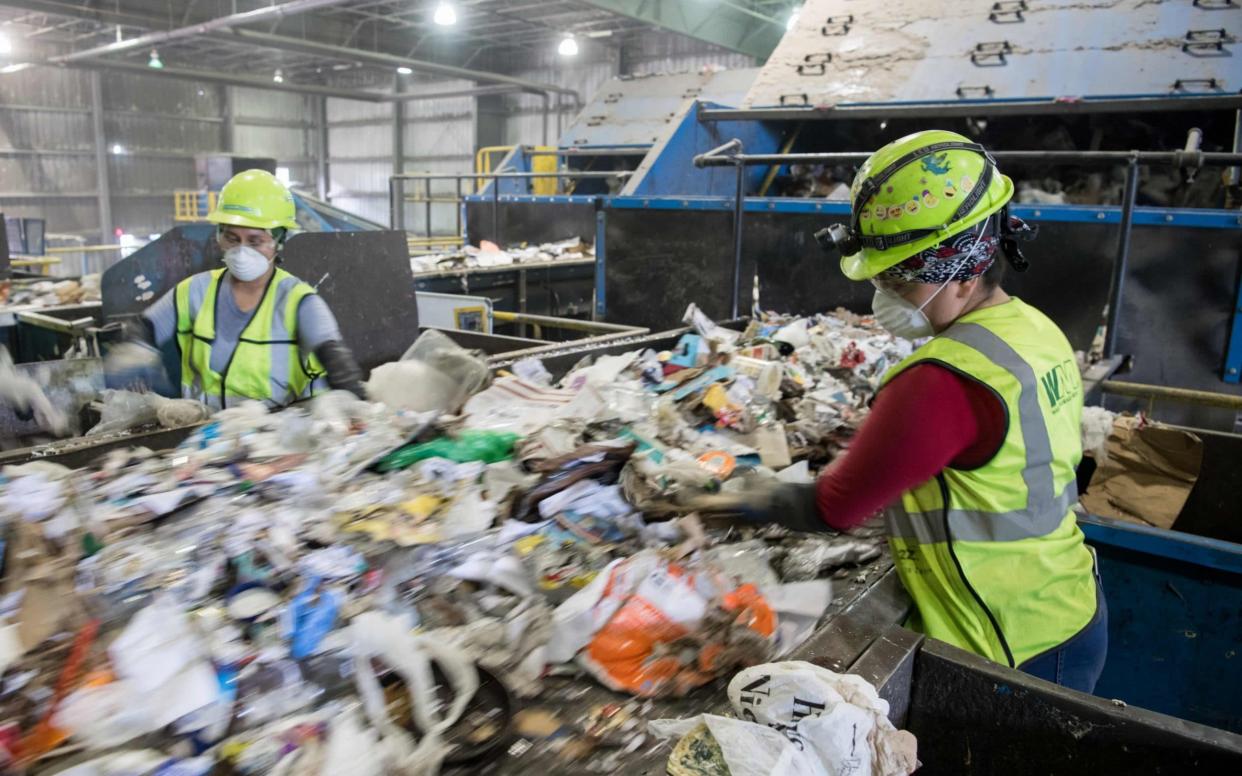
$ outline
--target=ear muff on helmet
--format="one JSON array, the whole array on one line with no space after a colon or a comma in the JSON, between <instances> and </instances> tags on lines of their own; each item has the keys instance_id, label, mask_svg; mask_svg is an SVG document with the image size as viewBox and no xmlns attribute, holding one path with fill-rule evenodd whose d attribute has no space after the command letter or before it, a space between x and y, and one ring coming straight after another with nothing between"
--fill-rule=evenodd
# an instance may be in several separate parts
<instances>
[{"instance_id":1,"label":"ear muff on helmet","mask_svg":"<svg viewBox=\"0 0 1242 776\"><path fill-rule=\"evenodd\" d=\"M1020 242L1028 242L1036 238L1038 234L1038 225L1031 226L1018 217L1009 215L1008 205L999 212L999 223L1000 245L1005 258L1013 269L1018 272L1024 272L1029 269L1030 263L1021 250Z\"/></svg>"},{"instance_id":2,"label":"ear muff on helmet","mask_svg":"<svg viewBox=\"0 0 1242 776\"><path fill-rule=\"evenodd\" d=\"M951 141L927 145L902 156L862 183L855 198L849 226L837 224L815 232L815 239L823 250L849 256L867 248L882 251L917 241L929 236L946 231L953 224L968 216L987 191L996 172L996 164L990 155L980 144ZM925 157L944 152L950 150L963 150L977 153L986 159L982 173L947 221L939 227L908 230L892 234L866 235L860 229L860 217L865 207L891 177L908 165Z\"/></svg>"}]
</instances>

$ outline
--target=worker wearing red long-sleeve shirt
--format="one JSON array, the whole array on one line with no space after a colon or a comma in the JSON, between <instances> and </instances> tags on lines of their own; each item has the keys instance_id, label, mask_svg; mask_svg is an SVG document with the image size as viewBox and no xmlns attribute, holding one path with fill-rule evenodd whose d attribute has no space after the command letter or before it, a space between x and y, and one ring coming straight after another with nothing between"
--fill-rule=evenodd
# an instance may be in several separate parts
<instances>
[{"instance_id":1,"label":"worker wearing red long-sleeve shirt","mask_svg":"<svg viewBox=\"0 0 1242 776\"><path fill-rule=\"evenodd\" d=\"M954 133L934 131L907 136L876 152L861 168L852 187L852 222L824 232L841 254L845 276L876 284L873 306L877 320L896 336L931 339L888 373L850 449L811 486L783 486L749 498L751 514L805 530L848 529L884 509L895 566L915 604L909 627L993 660L1074 689L1091 692L1102 670L1107 646L1107 612L1090 554L1070 508L1077 502L1075 469L1081 458L1082 387L1073 353L1062 332L1045 315L1002 290L1003 256L1020 271L1026 267L1015 240L1028 228L1006 212L1014 188L983 148Z\"/></svg>"}]
</instances>

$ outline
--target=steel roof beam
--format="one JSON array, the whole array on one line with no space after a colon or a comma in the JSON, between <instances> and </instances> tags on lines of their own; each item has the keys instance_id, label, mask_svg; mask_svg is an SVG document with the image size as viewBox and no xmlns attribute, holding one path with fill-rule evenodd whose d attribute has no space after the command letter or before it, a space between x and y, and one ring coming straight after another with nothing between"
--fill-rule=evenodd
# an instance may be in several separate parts
<instances>
[{"instance_id":1,"label":"steel roof beam","mask_svg":"<svg viewBox=\"0 0 1242 776\"><path fill-rule=\"evenodd\" d=\"M267 78L204 70L171 68L153 69L141 64L121 62L114 60L83 60L68 65L75 68L113 70L143 75L271 90L380 103L407 102L504 94L526 91L534 91L511 85L493 85L467 89L416 93L384 93L286 82L278 84Z\"/></svg>"},{"instance_id":2,"label":"steel roof beam","mask_svg":"<svg viewBox=\"0 0 1242 776\"><path fill-rule=\"evenodd\" d=\"M112 70L156 77L161 77L286 92L290 92L371 102L389 102L392 96L367 91L306 84L276 83L270 78L257 77L214 71L165 67L161 69L154 69L142 64L114 60L94 59L76 61L68 64L69 67L92 70Z\"/></svg>"},{"instance_id":3,"label":"steel roof beam","mask_svg":"<svg viewBox=\"0 0 1242 776\"><path fill-rule=\"evenodd\" d=\"M543 92L568 94L581 104L581 96L574 90L550 84L546 84L487 71L476 70L373 51L335 45L318 41L240 28L208 33L208 37L249 43L275 49L305 53L334 59L361 62L390 68L405 67L422 72L486 83L496 83ZM149 15L89 8L62 0L5 0L5 5L21 9L92 21L102 24L117 24L150 28L159 24L159 20ZM295 86L287 83L279 85L265 80L264 89ZM351 9L334 9L344 14ZM90 59L92 64L104 61L99 59ZM317 17L317 23L325 21L323 17ZM285 91L298 91L288 87Z\"/></svg>"},{"instance_id":4,"label":"steel roof beam","mask_svg":"<svg viewBox=\"0 0 1242 776\"><path fill-rule=\"evenodd\" d=\"M682 2L675 0L578 0L583 4L659 27L672 32L710 43L763 60L771 54L786 31L783 22L737 3L725 1L716 3Z\"/></svg>"},{"instance_id":5,"label":"steel roof beam","mask_svg":"<svg viewBox=\"0 0 1242 776\"><path fill-rule=\"evenodd\" d=\"M454 78L507 85L548 93L560 93L579 97L577 90L552 84L547 84L488 71L480 71L395 55L382 52L343 47L314 41L254 31L247 29L235 29L221 34L240 40L274 48L378 65L392 69L407 67L413 70Z\"/></svg>"},{"instance_id":6,"label":"steel roof beam","mask_svg":"<svg viewBox=\"0 0 1242 776\"><path fill-rule=\"evenodd\" d=\"M66 64L80 60L92 59L101 56L154 46L171 41L196 37L238 25L261 23L344 3L349 0L292 0L290 2L215 18L174 29L157 31L133 38L117 41L96 47L49 57L46 61L57 64Z\"/></svg>"}]
</instances>

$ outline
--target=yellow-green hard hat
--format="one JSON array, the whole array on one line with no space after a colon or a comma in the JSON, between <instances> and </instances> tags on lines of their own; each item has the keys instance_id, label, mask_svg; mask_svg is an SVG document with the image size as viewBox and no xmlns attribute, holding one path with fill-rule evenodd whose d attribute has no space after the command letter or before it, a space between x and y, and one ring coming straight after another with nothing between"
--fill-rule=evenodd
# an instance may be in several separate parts
<instances>
[{"instance_id":1,"label":"yellow-green hard hat","mask_svg":"<svg viewBox=\"0 0 1242 776\"><path fill-rule=\"evenodd\" d=\"M916 254L980 222L1002 209L1014 195L1013 181L998 172L993 160L983 147L956 133L932 129L909 135L878 149L860 168L851 187L852 212L849 232L834 226L834 239L842 252L841 269L850 280L866 280Z\"/></svg>"},{"instance_id":2,"label":"yellow-green hard hat","mask_svg":"<svg viewBox=\"0 0 1242 776\"><path fill-rule=\"evenodd\" d=\"M215 210L207 218L211 223L261 229L272 229L280 227L297 229L295 202L288 189L272 174L263 170L251 169L237 174L226 183L219 194Z\"/></svg>"}]
</instances>

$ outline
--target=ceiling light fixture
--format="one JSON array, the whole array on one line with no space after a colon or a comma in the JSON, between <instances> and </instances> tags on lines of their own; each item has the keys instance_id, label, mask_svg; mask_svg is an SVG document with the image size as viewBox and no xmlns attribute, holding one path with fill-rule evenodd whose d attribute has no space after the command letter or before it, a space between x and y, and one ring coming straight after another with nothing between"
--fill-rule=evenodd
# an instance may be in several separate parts
<instances>
[{"instance_id":1,"label":"ceiling light fixture","mask_svg":"<svg viewBox=\"0 0 1242 776\"><path fill-rule=\"evenodd\" d=\"M442 1L437 4L434 11L433 18L434 23L441 26L451 26L457 24L457 13L455 8L451 3Z\"/></svg>"},{"instance_id":2,"label":"ceiling light fixture","mask_svg":"<svg viewBox=\"0 0 1242 776\"><path fill-rule=\"evenodd\" d=\"M274 83L284 83L284 78L283 73L281 69L277 68L274 73L273 78Z\"/></svg>"},{"instance_id":3,"label":"ceiling light fixture","mask_svg":"<svg viewBox=\"0 0 1242 776\"><path fill-rule=\"evenodd\" d=\"M10 38L4 32L0 31L0 56L5 56L12 53L12 43Z\"/></svg>"},{"instance_id":4,"label":"ceiling light fixture","mask_svg":"<svg viewBox=\"0 0 1242 776\"><path fill-rule=\"evenodd\" d=\"M560 42L557 50L560 55L566 57L571 57L576 56L579 52L579 47L577 42L572 34L567 34Z\"/></svg>"},{"instance_id":5,"label":"ceiling light fixture","mask_svg":"<svg viewBox=\"0 0 1242 776\"><path fill-rule=\"evenodd\" d=\"M800 13L801 8L795 8L790 14L786 23L786 29L791 30L796 26Z\"/></svg>"},{"instance_id":6,"label":"ceiling light fixture","mask_svg":"<svg viewBox=\"0 0 1242 776\"><path fill-rule=\"evenodd\" d=\"M396 72L400 75L410 75L414 72L410 67L402 66L397 68Z\"/></svg>"},{"instance_id":7,"label":"ceiling light fixture","mask_svg":"<svg viewBox=\"0 0 1242 776\"><path fill-rule=\"evenodd\" d=\"M115 155L120 155L125 153L125 149L120 143L111 145L111 153Z\"/></svg>"},{"instance_id":8,"label":"ceiling light fixture","mask_svg":"<svg viewBox=\"0 0 1242 776\"><path fill-rule=\"evenodd\" d=\"M164 65L161 59L157 49L153 48L150 53L150 55L147 65L153 69L163 69Z\"/></svg>"}]
</instances>

